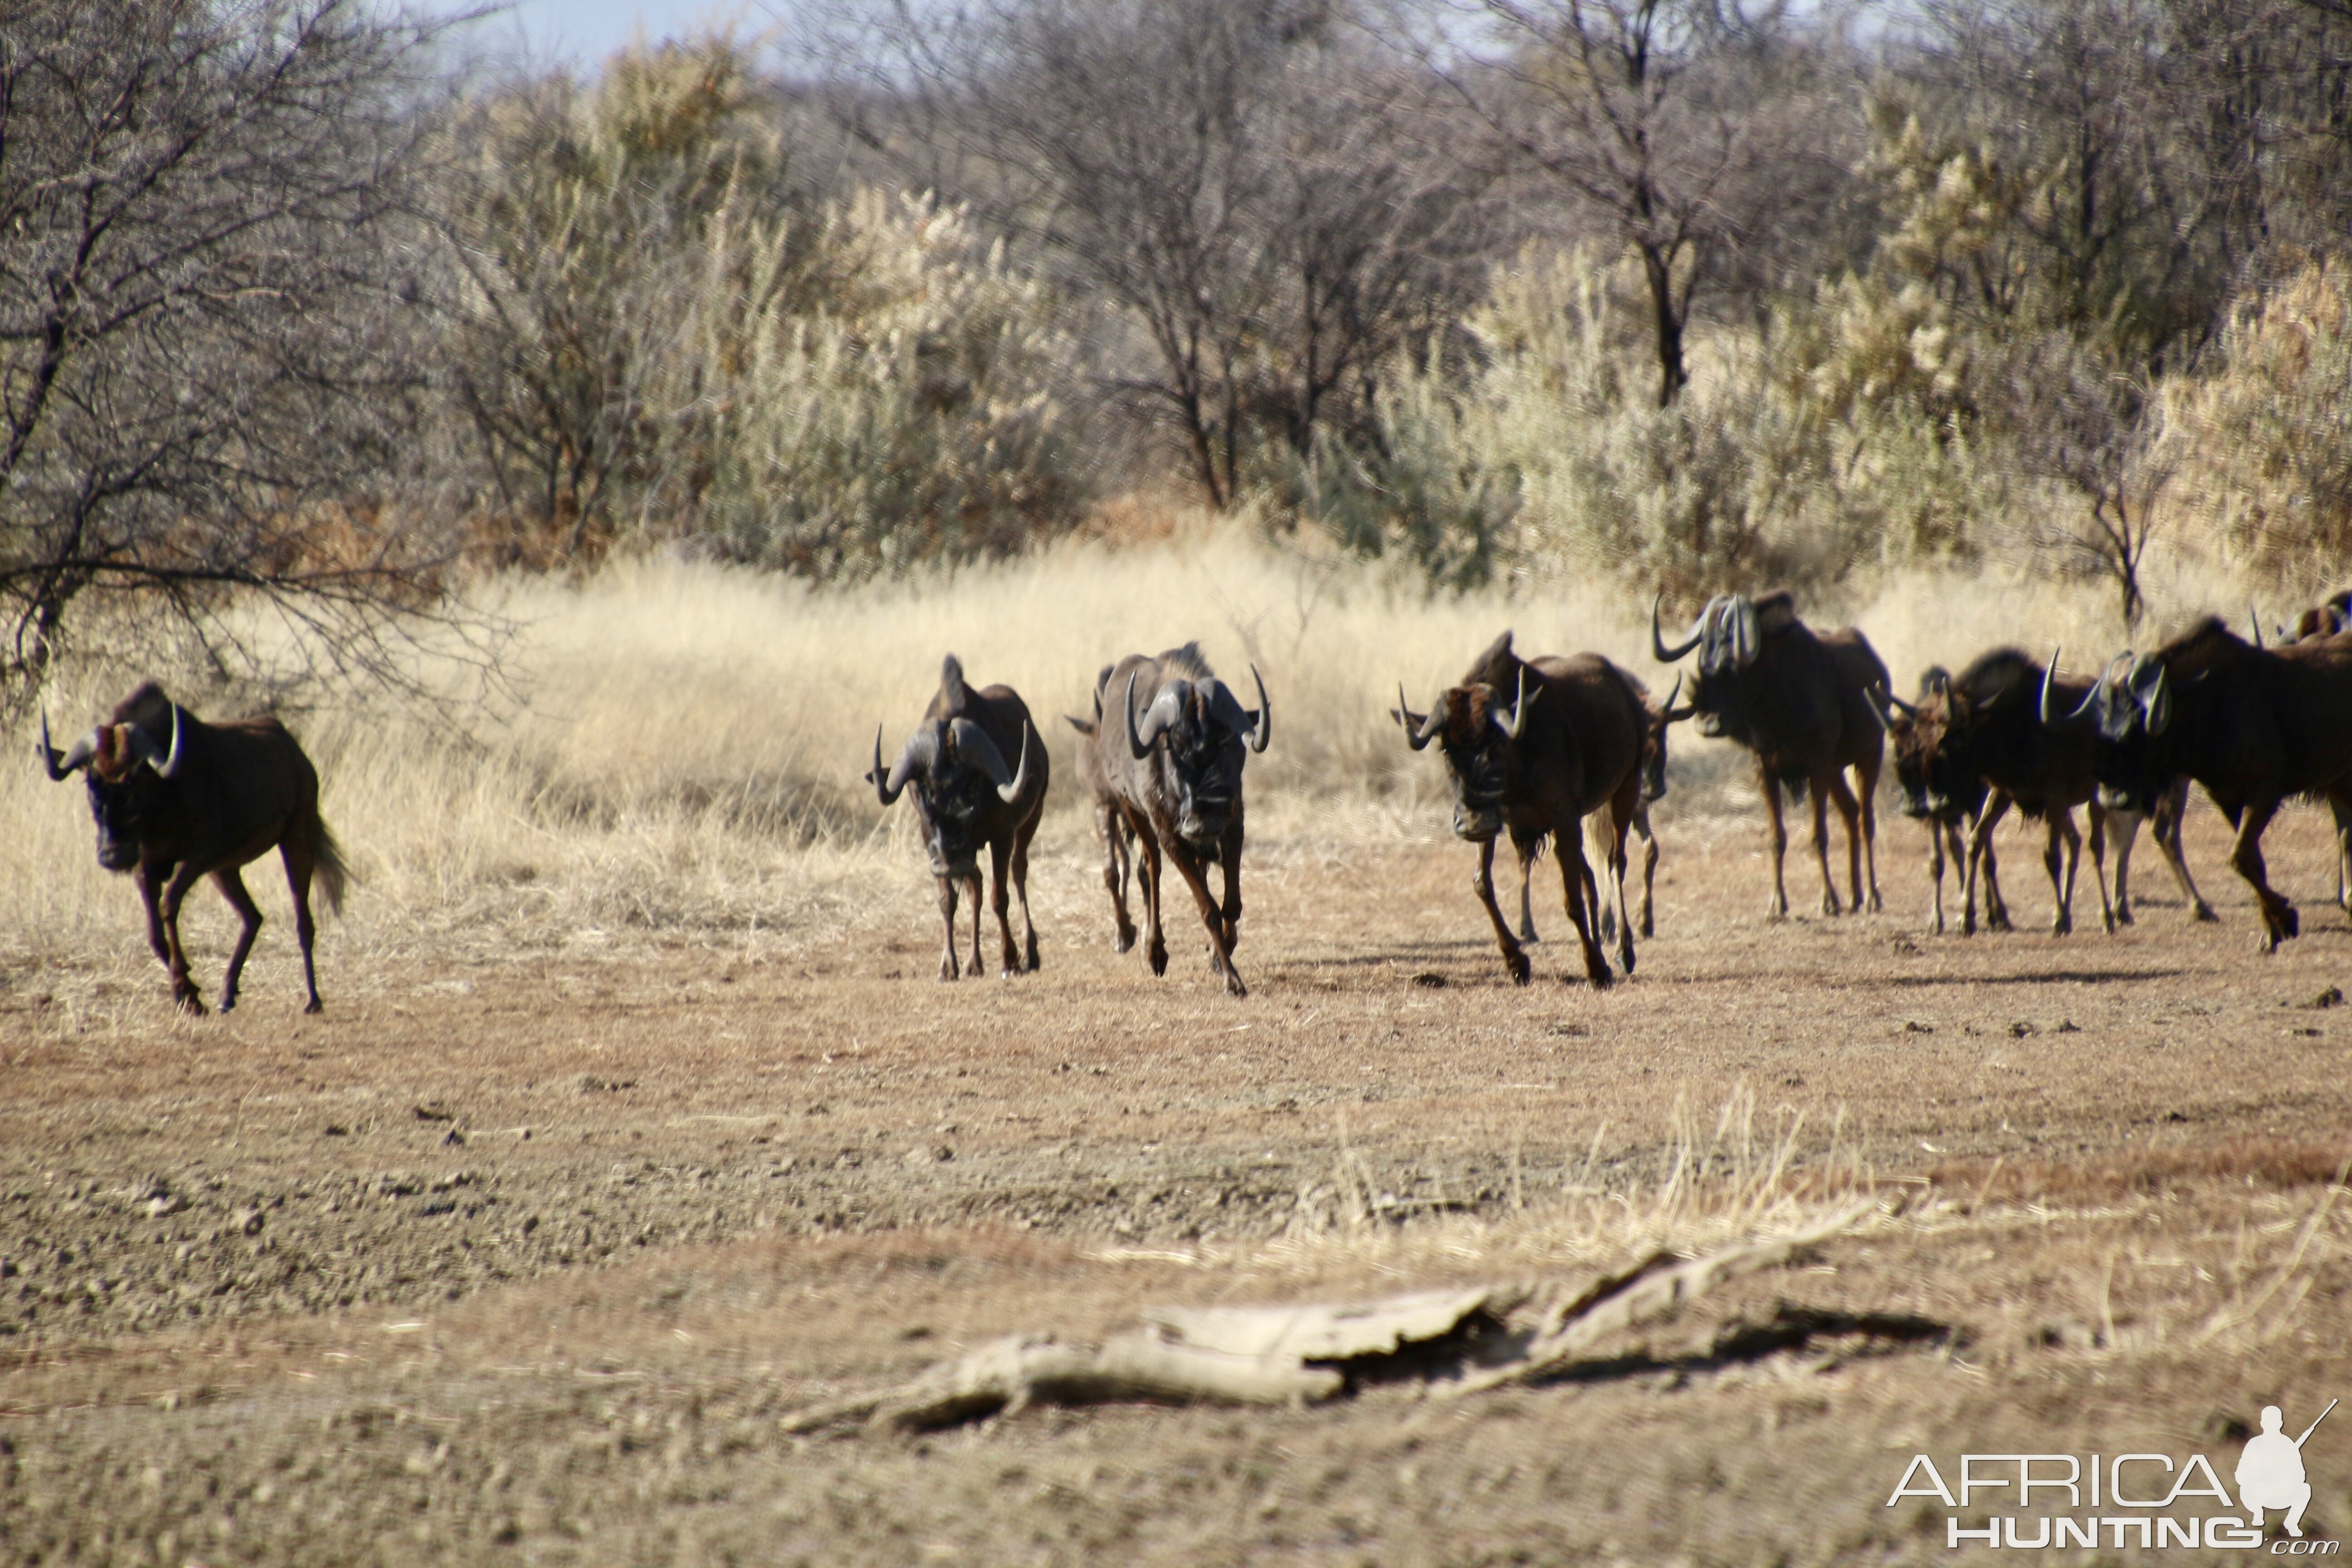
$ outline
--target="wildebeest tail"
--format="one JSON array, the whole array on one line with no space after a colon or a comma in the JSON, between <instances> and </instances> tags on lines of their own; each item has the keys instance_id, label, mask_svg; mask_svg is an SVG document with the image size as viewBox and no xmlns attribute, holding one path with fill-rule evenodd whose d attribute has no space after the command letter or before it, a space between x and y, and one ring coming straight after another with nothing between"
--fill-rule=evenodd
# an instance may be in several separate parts
<instances>
[{"instance_id":1,"label":"wildebeest tail","mask_svg":"<svg viewBox=\"0 0 2352 1568\"><path fill-rule=\"evenodd\" d=\"M316 884L329 910L337 914L341 913L346 889L352 878L339 844L322 818L314 816L312 819L311 847Z\"/></svg>"}]
</instances>

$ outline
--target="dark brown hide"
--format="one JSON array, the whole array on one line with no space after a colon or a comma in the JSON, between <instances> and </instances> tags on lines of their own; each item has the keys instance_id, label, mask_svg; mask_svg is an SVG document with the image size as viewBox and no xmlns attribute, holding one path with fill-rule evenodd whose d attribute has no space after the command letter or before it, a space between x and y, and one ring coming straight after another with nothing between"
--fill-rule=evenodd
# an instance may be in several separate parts
<instances>
[{"instance_id":1,"label":"dark brown hide","mask_svg":"<svg viewBox=\"0 0 2352 1568\"><path fill-rule=\"evenodd\" d=\"M1454 831L1480 847L1474 887L1490 919L1508 973L1521 984L1531 979L1531 964L1495 900L1492 875L1495 838L1507 832L1519 858L1522 879L1547 839L1559 862L1565 907L1580 940L1588 978L1598 987L1612 984L1611 971L1600 943L1597 885L1584 851L1583 820L1607 808L1610 826L1603 856L1622 897L1623 837L1641 805L1643 760L1653 719L1635 680L1596 654L1521 660L1507 631L1477 658L1460 684L1443 692L1426 716L1402 706L1393 712L1416 750L1438 741L1454 789ZM1620 962L1629 975L1634 965L1632 921L1619 920Z\"/></svg>"},{"instance_id":2,"label":"dark brown hide","mask_svg":"<svg viewBox=\"0 0 2352 1568\"><path fill-rule=\"evenodd\" d=\"M338 846L318 812L319 783L313 765L278 720L266 715L216 725L197 720L149 681L119 705L108 721L61 754L50 748L45 718L40 755L52 779L83 770L99 836L99 861L110 870L131 872L145 909L150 946L170 973L174 1001L189 1013L205 1011L178 932L181 906L195 881L208 876L240 918L241 929L227 965L219 1006L224 1013L236 1006L242 970L264 920L239 875L241 868L274 847L279 851L292 895L307 995L306 1012L320 1012L313 953L315 928L309 895L315 876L330 908L340 910L348 874Z\"/></svg>"},{"instance_id":3,"label":"dark brown hide","mask_svg":"<svg viewBox=\"0 0 2352 1568\"><path fill-rule=\"evenodd\" d=\"M1027 851L1039 822L1050 779L1050 763L1044 741L1019 694L1003 684L971 690L954 655L943 662L940 688L893 765L885 773L877 733L874 770L866 775L886 806L910 785L937 889L945 934L939 978L951 982L960 976L956 925L959 884L969 884L971 905L971 973L982 972L981 872L977 857L982 846L989 851L993 910L1002 941L1002 973L1005 977L1039 968L1038 946L1026 893ZM1012 889L1020 894L1026 949L1016 945L1009 923L1008 868Z\"/></svg>"},{"instance_id":4,"label":"dark brown hide","mask_svg":"<svg viewBox=\"0 0 2352 1568\"><path fill-rule=\"evenodd\" d=\"M1091 742L1100 776L1139 855L1146 956L1155 974L1164 974L1169 958L1161 913L1165 865L1172 863L1194 899L1210 939L1212 966L1234 997L1247 994L1233 960L1241 914L1240 864L1244 843L1244 757L1248 750L1262 751L1270 739L1270 707L1258 682L1259 708L1246 710L1191 643L1154 657L1129 655L1118 661L1100 686L1104 711ZM1212 862L1223 867L1223 900L1210 894L1206 869Z\"/></svg>"},{"instance_id":5,"label":"dark brown hide","mask_svg":"<svg viewBox=\"0 0 2352 1568\"><path fill-rule=\"evenodd\" d=\"M1853 908L1881 908L1874 865L1876 783L1883 761L1885 739L1868 692L1888 688L1888 673L1861 632L1851 627L1818 634L1798 618L1790 594L1780 590L1751 601L1731 595L1711 601L1686 641L1670 650L1658 628L1654 605L1654 652L1661 663L1672 663L1696 649L1701 654L1690 700L1701 734L1735 741L1753 752L1770 825L1774 885L1768 913L1776 920L1788 912L1784 867L1787 836L1780 791L1812 792L1813 845L1823 878L1822 911L1834 916L1842 909L1829 865L1825 806L1834 804L1846 827Z\"/></svg>"},{"instance_id":6,"label":"dark brown hide","mask_svg":"<svg viewBox=\"0 0 2352 1568\"><path fill-rule=\"evenodd\" d=\"M1087 792L1104 856L1103 880L1113 905L1116 921L1115 951L1124 953L1133 948L1138 933L1129 910L1128 893L1134 860L1135 836L1108 781L1096 740L1101 730L1106 686L1114 667L1106 665L1098 673L1093 695L1091 718L1065 715L1065 720L1082 738L1076 753L1080 785Z\"/></svg>"},{"instance_id":7,"label":"dark brown hide","mask_svg":"<svg viewBox=\"0 0 2352 1568\"><path fill-rule=\"evenodd\" d=\"M2281 805L2297 795L2326 799L2342 823L2352 805L2352 637L2320 637L2270 650L2254 648L2212 617L2205 617L2146 657L2112 662L2087 700L2071 713L2053 699L2045 716L2059 725L2093 724L2099 733L2095 763L2103 797L2115 805L2141 810L2184 776L2200 784L2238 832L2231 864L2252 887L2262 906L2265 952L2300 931L2294 906L2268 885L2261 837Z\"/></svg>"}]
</instances>

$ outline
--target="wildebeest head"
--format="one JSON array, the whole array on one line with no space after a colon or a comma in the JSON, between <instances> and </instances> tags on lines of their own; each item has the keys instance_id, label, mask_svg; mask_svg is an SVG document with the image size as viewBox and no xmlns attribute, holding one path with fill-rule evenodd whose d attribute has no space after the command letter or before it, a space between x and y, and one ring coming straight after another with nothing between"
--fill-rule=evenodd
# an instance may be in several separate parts
<instances>
[{"instance_id":1,"label":"wildebeest head","mask_svg":"<svg viewBox=\"0 0 2352 1568\"><path fill-rule=\"evenodd\" d=\"M1666 775L1668 731L1673 724L1690 719L1696 712L1695 705L1676 706L1683 682L1679 674L1665 703L1650 719L1643 750L1640 801L1646 805L1661 799L1667 791Z\"/></svg>"},{"instance_id":2,"label":"wildebeest head","mask_svg":"<svg viewBox=\"0 0 2352 1568\"><path fill-rule=\"evenodd\" d=\"M960 663L950 655L944 667L941 697L886 772L882 761L880 730L876 735L873 770L866 777L875 784L881 805L890 806L911 784L933 874L964 879L978 876L977 851L986 839L991 792L998 802L1010 804L1023 794L1029 778L1029 730L1024 725L1017 765L1008 766L999 749L981 725L962 713L967 700Z\"/></svg>"},{"instance_id":3,"label":"wildebeest head","mask_svg":"<svg viewBox=\"0 0 2352 1568\"><path fill-rule=\"evenodd\" d=\"M1218 841L1234 817L1240 796L1244 748L1262 754L1270 741L1270 706L1262 679L1251 667L1259 703L1257 710L1244 710L1222 679L1211 674L1193 679L1178 674L1164 680L1140 716L1134 706L1137 671L1131 670L1121 698L1130 757L1139 762L1159 755L1163 778L1175 805L1177 833L1189 843L1205 845Z\"/></svg>"},{"instance_id":4,"label":"wildebeest head","mask_svg":"<svg viewBox=\"0 0 2352 1568\"><path fill-rule=\"evenodd\" d=\"M1530 704L1541 695L1541 686L1529 686L1525 664L1517 665L1510 702L1506 704L1491 682L1476 679L1444 691L1427 715L1412 712L1400 686L1398 708L1391 713L1404 731L1408 745L1420 752L1435 740L1444 754L1455 795L1454 827L1459 837L1473 843L1492 840L1502 829L1505 805L1517 785L1519 768L1518 743ZM1498 647L1507 652L1508 633ZM1491 660L1483 658L1478 668L1485 668Z\"/></svg>"},{"instance_id":5,"label":"wildebeest head","mask_svg":"<svg viewBox=\"0 0 2352 1568\"><path fill-rule=\"evenodd\" d=\"M1660 595L1653 606L1653 650L1659 663L1675 663L1696 649L1699 654L1698 673L1691 692L1691 708L1696 727L1703 736L1747 742L1750 728L1748 714L1759 682L1769 678L1758 667L1765 649L1765 638L1797 623L1793 596L1783 590L1752 600L1744 595L1719 595L1710 600L1683 641L1669 648L1659 624Z\"/></svg>"},{"instance_id":6,"label":"wildebeest head","mask_svg":"<svg viewBox=\"0 0 2352 1568\"><path fill-rule=\"evenodd\" d=\"M59 783L77 771L84 773L98 837L97 853L101 867L113 871L131 870L140 861L142 829L160 797L164 783L179 777L184 763L180 710L151 681L119 706L110 721L95 728L61 754L52 747L46 711L42 717L39 753L49 778ZM154 731L168 723L163 740Z\"/></svg>"},{"instance_id":7,"label":"wildebeest head","mask_svg":"<svg viewBox=\"0 0 2352 1568\"><path fill-rule=\"evenodd\" d=\"M1916 703L1906 702L1877 686L1866 693L1884 726L1892 747L1897 792L1905 816L1925 820L1949 819L1976 812L1986 792L1980 777L1964 760L1967 738L1977 717L1964 694L1955 690L1948 672L1938 665L1922 673Z\"/></svg>"},{"instance_id":8,"label":"wildebeest head","mask_svg":"<svg viewBox=\"0 0 2352 1568\"><path fill-rule=\"evenodd\" d=\"M2149 812L2173 780L2170 772L2158 764L2155 753L2172 720L2173 693L2166 665L2154 656L2122 653L2110 661L2081 704L2070 712L2061 710L2052 698L2057 658L2055 650L2042 686L2040 712L2044 726L2060 729L2094 728L2098 737L2094 765L2101 805L2110 809Z\"/></svg>"}]
</instances>

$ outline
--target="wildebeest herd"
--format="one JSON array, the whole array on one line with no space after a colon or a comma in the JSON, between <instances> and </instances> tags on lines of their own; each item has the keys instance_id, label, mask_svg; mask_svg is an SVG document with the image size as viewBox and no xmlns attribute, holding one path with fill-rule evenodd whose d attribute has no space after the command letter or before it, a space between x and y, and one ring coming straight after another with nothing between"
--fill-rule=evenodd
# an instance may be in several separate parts
<instances>
[{"instance_id":1,"label":"wildebeest herd","mask_svg":"<svg viewBox=\"0 0 2352 1568\"><path fill-rule=\"evenodd\" d=\"M2205 616L2147 653L2121 653L2092 679L2070 678L2016 647L1990 650L1955 674L1931 667L1906 701L1859 629L1815 632L1787 592L1713 598L1682 638L1669 645L1653 605L1652 653L1662 666L1698 657L1661 703L1633 674L1595 653L1522 658L1506 631L1420 713L1401 690L1391 716L1413 752L1437 746L1454 795L1453 829L1479 850L1474 884L1512 979L1531 980L1533 864L1550 849L1590 981L1598 987L1635 967L1634 934L1654 934L1652 887L1659 853L1648 810L1664 792L1668 729L1683 721L1750 752L1769 821L1772 918L1786 915L1784 799L1810 802L1823 914L1879 909L1874 800L1889 740L1901 808L1928 829L1932 925L1942 931L1947 854L1959 872L1963 932L1976 931L1979 884L1987 927L2008 929L1991 833L2011 807L2043 823L2055 935L2068 933L2083 841L2074 810L2084 807L2104 928L2129 922L2128 856L2145 817L2196 921L2215 919L2182 859L2180 834L2191 784L2200 784L2237 832L2230 862L2259 900L2264 952L2298 933L2298 911L2269 884L2260 840L2281 805L2299 795L2326 800L2336 816L2339 903L2352 911L2352 591L2306 611L2270 646ZM84 773L103 868L132 874L179 1006L204 1011L177 930L184 895L208 875L242 920L218 1004L226 1012L263 919L239 877L242 867L277 847L292 891L310 1012L319 1011L309 893L314 879L338 908L348 872L318 809L318 775L274 717L208 724L147 682L61 754L42 721L39 758L53 781ZM1079 732L1078 773L1093 806L1121 952L1137 941L1127 893L1139 890L1147 956L1155 975L1167 970L1162 879L1171 864L1200 910L1213 969L1238 997L1244 759L1271 742L1271 705L1255 668L1253 709L1188 645L1153 656L1131 654L1100 669ZM959 978L958 889L970 890L972 971L982 968L980 851L986 847L1004 975L1039 967L1026 866L1051 778L1046 744L1024 700L1007 686L971 687L952 655L921 721L887 767L878 731L867 779L886 807L911 789L945 928L940 978ZM1493 888L1494 850L1507 836L1518 863L1517 930ZM1833 805L1846 830L1846 900L1830 863L1827 811ZM1640 921L1628 909L1628 839L1645 841ZM1025 942L1013 940L1010 893L1020 894Z\"/></svg>"}]
</instances>

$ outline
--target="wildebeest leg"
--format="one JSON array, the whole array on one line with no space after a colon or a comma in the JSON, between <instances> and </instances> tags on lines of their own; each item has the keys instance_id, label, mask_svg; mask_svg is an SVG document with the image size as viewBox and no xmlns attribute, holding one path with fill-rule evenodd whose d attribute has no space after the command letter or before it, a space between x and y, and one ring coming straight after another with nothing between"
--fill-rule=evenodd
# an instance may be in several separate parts
<instances>
[{"instance_id":1,"label":"wildebeest leg","mask_svg":"<svg viewBox=\"0 0 2352 1568\"><path fill-rule=\"evenodd\" d=\"M2352 799L2341 793L2332 794L2329 800L2336 835L2336 851L2337 904L2352 914L2352 878L2347 878L2347 868L2352 866Z\"/></svg>"},{"instance_id":2,"label":"wildebeest leg","mask_svg":"<svg viewBox=\"0 0 2352 1568\"><path fill-rule=\"evenodd\" d=\"M1612 982L1612 973L1597 939L1597 910L1589 910L1584 893L1593 881L1584 851L1582 822L1571 816L1554 835L1554 852L1561 866L1566 910L1579 934L1590 981L1596 989L1608 987Z\"/></svg>"},{"instance_id":3,"label":"wildebeest leg","mask_svg":"<svg viewBox=\"0 0 2352 1568\"><path fill-rule=\"evenodd\" d=\"M1246 995L1246 990L1236 971L1224 939L1224 926L1221 911L1209 889L1205 868L1188 847L1180 841L1168 847L1167 853L1192 892L1211 939L1213 967L1223 973L1228 993L1236 997Z\"/></svg>"},{"instance_id":4,"label":"wildebeest leg","mask_svg":"<svg viewBox=\"0 0 2352 1568\"><path fill-rule=\"evenodd\" d=\"M243 967L265 919L244 885L237 867L226 867L213 873L214 884L240 917L241 928L228 963L218 1009L223 1015L235 1007Z\"/></svg>"},{"instance_id":5,"label":"wildebeest leg","mask_svg":"<svg viewBox=\"0 0 2352 1568\"><path fill-rule=\"evenodd\" d=\"M2217 921L2218 917L2195 887L2182 853L2181 839L2190 781L2184 777L2158 803L2151 829L2181 892L2189 903L2192 920L2200 922Z\"/></svg>"},{"instance_id":6,"label":"wildebeest leg","mask_svg":"<svg viewBox=\"0 0 2352 1568\"><path fill-rule=\"evenodd\" d=\"M1946 863L1946 841L1948 835L1956 869L1961 857L1957 826L1931 816L1928 820L1928 873L1931 880L1930 927L1936 934L1942 934L1945 929L1943 889Z\"/></svg>"},{"instance_id":7,"label":"wildebeest leg","mask_svg":"<svg viewBox=\"0 0 2352 1568\"><path fill-rule=\"evenodd\" d=\"M982 875L976 868L967 879L970 889L972 943L971 971L976 978L985 973L982 943L982 931L983 916L983 889Z\"/></svg>"},{"instance_id":8,"label":"wildebeest leg","mask_svg":"<svg viewBox=\"0 0 2352 1568\"><path fill-rule=\"evenodd\" d=\"M1785 888L1784 867L1787 835L1779 785L1759 759L1758 766L1759 784L1768 809L1769 838L1772 862L1773 889L1767 918L1776 920L1786 918L1789 907Z\"/></svg>"},{"instance_id":9,"label":"wildebeest leg","mask_svg":"<svg viewBox=\"0 0 2352 1568\"><path fill-rule=\"evenodd\" d=\"M1858 796L1864 862L1867 874L1867 908L1872 913L1883 910L1883 902L1875 872L1875 799L1882 765L1882 759L1871 758L1855 767L1855 792ZM1855 908L1859 911L1864 906L1858 897Z\"/></svg>"},{"instance_id":10,"label":"wildebeest leg","mask_svg":"<svg viewBox=\"0 0 2352 1568\"><path fill-rule=\"evenodd\" d=\"M1512 837L1519 876L1519 915L1518 936L1522 945L1538 945L1540 940L1532 921L1531 892L1532 868L1541 853L1543 839L1541 834L1524 840L1515 832Z\"/></svg>"},{"instance_id":11,"label":"wildebeest leg","mask_svg":"<svg viewBox=\"0 0 2352 1568\"><path fill-rule=\"evenodd\" d=\"M179 915L186 894L202 875L192 864L179 866L161 893L161 915L168 952L166 962L172 977L174 1000L184 1010L197 1015L205 1014L198 989L192 980L179 930Z\"/></svg>"},{"instance_id":12,"label":"wildebeest leg","mask_svg":"<svg viewBox=\"0 0 2352 1568\"><path fill-rule=\"evenodd\" d=\"M1976 928L1977 887L1980 864L1984 863L1995 826L2010 807L2011 797L2006 791L1997 789L1990 792L1970 832L1964 889L1963 934L1973 934ZM1985 926L1988 931L2006 931L2011 929L2005 909L1988 871L1985 887Z\"/></svg>"},{"instance_id":13,"label":"wildebeest leg","mask_svg":"<svg viewBox=\"0 0 2352 1568\"><path fill-rule=\"evenodd\" d=\"M2268 885L2265 862L2261 850L2261 836L2281 804L2279 798L2267 793L2250 797L2244 805L2231 857L2231 867L2252 886L2261 905L2265 929L2260 946L2264 953L2273 952L2281 942L2298 935L2300 921L2293 905Z\"/></svg>"},{"instance_id":14,"label":"wildebeest leg","mask_svg":"<svg viewBox=\"0 0 2352 1568\"><path fill-rule=\"evenodd\" d=\"M1493 838L1480 840L1477 869L1474 875L1474 887L1493 924L1507 968L1515 983L1526 985L1531 978L1531 966L1523 950L1516 941L1494 895L1492 871L1495 846Z\"/></svg>"},{"instance_id":15,"label":"wildebeest leg","mask_svg":"<svg viewBox=\"0 0 2352 1568\"><path fill-rule=\"evenodd\" d=\"M2047 812L2044 864L2053 887L2055 906L2051 929L2053 936L2071 934L2071 901L2081 850L2080 835L2074 826L2071 809L2053 804Z\"/></svg>"},{"instance_id":16,"label":"wildebeest leg","mask_svg":"<svg viewBox=\"0 0 2352 1568\"><path fill-rule=\"evenodd\" d=\"M1834 772L1825 777L1816 776L1808 781L1811 798L1812 844L1822 879L1822 914L1833 917L1843 912L1828 858L1827 813L1832 790L1837 791L1839 813L1846 818L1850 850L1854 843L1853 801L1843 780Z\"/></svg>"},{"instance_id":17,"label":"wildebeest leg","mask_svg":"<svg viewBox=\"0 0 2352 1568\"><path fill-rule=\"evenodd\" d=\"M1859 825L1861 809L1841 770L1833 770L1826 779L1829 802L1836 807L1843 826L1848 844L1850 912L1862 913L1864 908L1864 892L1862 881L1862 837ZM1839 913L1833 895L1834 884L1828 868L1825 813L1817 801L1815 816L1818 846L1823 868L1826 914ZM1822 785L1816 781L1817 795Z\"/></svg>"},{"instance_id":18,"label":"wildebeest leg","mask_svg":"<svg viewBox=\"0 0 2352 1568\"><path fill-rule=\"evenodd\" d=\"M1116 951L1122 953L1131 949L1138 935L1129 910L1126 894L1132 848L1122 840L1126 831L1125 821L1115 804L1102 801L1096 807L1097 826L1103 841L1105 855L1103 879L1114 905L1117 926Z\"/></svg>"},{"instance_id":19,"label":"wildebeest leg","mask_svg":"<svg viewBox=\"0 0 2352 1568\"><path fill-rule=\"evenodd\" d=\"M324 1010L316 985L313 951L316 928L309 900L316 859L304 835L289 834L280 846L281 858L288 880L295 914L297 939L302 959L307 996L304 1012L314 1015Z\"/></svg>"},{"instance_id":20,"label":"wildebeest leg","mask_svg":"<svg viewBox=\"0 0 2352 1568\"><path fill-rule=\"evenodd\" d=\"M1135 839L1140 853L1139 865L1144 909L1147 959L1155 976L1165 974L1169 956L1160 916L1163 868L1160 847L1155 834L1139 829Z\"/></svg>"},{"instance_id":21,"label":"wildebeest leg","mask_svg":"<svg viewBox=\"0 0 2352 1568\"><path fill-rule=\"evenodd\" d=\"M1609 853L1621 966L1628 978L1635 968L1633 923L1627 900L1628 838L1633 826L1644 810L1640 802L1638 773L1629 774L1625 785L1612 802L1609 815L1610 830Z\"/></svg>"},{"instance_id":22,"label":"wildebeest leg","mask_svg":"<svg viewBox=\"0 0 2352 1568\"><path fill-rule=\"evenodd\" d=\"M1021 973L1021 952L1012 934L1009 921L1010 897L1007 878L1011 847L1003 837L991 840L992 908L1000 929L1002 961L1000 978L1011 978Z\"/></svg>"},{"instance_id":23,"label":"wildebeest leg","mask_svg":"<svg viewBox=\"0 0 2352 1568\"><path fill-rule=\"evenodd\" d=\"M1649 816L1647 805L1643 805L1637 812L1636 825L1645 844L1643 897L1641 927L1641 936L1647 941L1654 935L1654 876L1660 855L1660 849Z\"/></svg>"},{"instance_id":24,"label":"wildebeest leg","mask_svg":"<svg viewBox=\"0 0 2352 1568\"><path fill-rule=\"evenodd\" d=\"M1025 971L1034 973L1040 968L1038 945L1026 889L1029 848L1042 814L1041 812L1016 829L1011 861L1014 888L1019 899L1024 918L1025 939Z\"/></svg>"},{"instance_id":25,"label":"wildebeest leg","mask_svg":"<svg viewBox=\"0 0 2352 1568\"><path fill-rule=\"evenodd\" d=\"M960 977L956 921L958 897L955 879L948 876L936 877L939 902L945 931L945 942L938 978L943 982L952 982Z\"/></svg>"},{"instance_id":26,"label":"wildebeest leg","mask_svg":"<svg viewBox=\"0 0 2352 1568\"><path fill-rule=\"evenodd\" d=\"M1239 867L1244 844L1244 829L1243 821L1235 820L1228 827L1220 845L1220 863L1223 869L1223 897L1221 910L1225 950L1229 957L1238 945L1238 921L1243 912L1239 884Z\"/></svg>"},{"instance_id":27,"label":"wildebeest leg","mask_svg":"<svg viewBox=\"0 0 2352 1568\"><path fill-rule=\"evenodd\" d=\"M2134 923L2127 888L2129 860L2139 829L2142 816L2137 813L2107 808L2105 815L2105 839L2114 853L2116 862L2113 880L2112 920L2107 929L2111 932L2118 926Z\"/></svg>"},{"instance_id":28,"label":"wildebeest leg","mask_svg":"<svg viewBox=\"0 0 2352 1568\"><path fill-rule=\"evenodd\" d=\"M2094 796L2086 805L2087 837L2094 863L2095 876L2100 897L2103 929L2112 934L2115 925L2105 868L2105 849L2106 824L2109 815Z\"/></svg>"}]
</instances>

